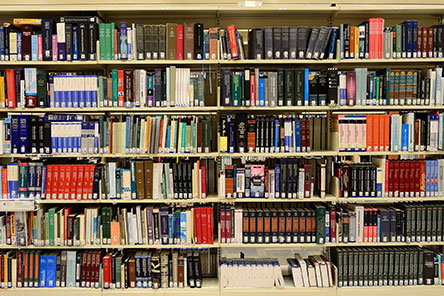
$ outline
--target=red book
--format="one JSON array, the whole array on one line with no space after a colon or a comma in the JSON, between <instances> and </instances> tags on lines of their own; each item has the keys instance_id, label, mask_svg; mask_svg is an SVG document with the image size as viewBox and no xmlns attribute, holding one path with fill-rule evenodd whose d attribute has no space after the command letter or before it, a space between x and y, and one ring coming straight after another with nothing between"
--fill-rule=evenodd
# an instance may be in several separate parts
<instances>
[{"instance_id":1,"label":"red book","mask_svg":"<svg viewBox=\"0 0 444 296\"><path fill-rule=\"evenodd\" d=\"M256 75L252 74L250 76L250 106L255 106L256 104L256 81L255 76Z\"/></svg>"},{"instance_id":2,"label":"red book","mask_svg":"<svg viewBox=\"0 0 444 296\"><path fill-rule=\"evenodd\" d=\"M112 255L108 254L104 256L102 260L103 268L103 288L107 289L110 288L111 276L111 256Z\"/></svg>"},{"instance_id":3,"label":"red book","mask_svg":"<svg viewBox=\"0 0 444 296\"><path fill-rule=\"evenodd\" d=\"M38 39L38 61L42 61L43 59L43 39L39 34Z\"/></svg>"},{"instance_id":4,"label":"red book","mask_svg":"<svg viewBox=\"0 0 444 296\"><path fill-rule=\"evenodd\" d=\"M380 131L378 134L378 130L379 132L381 127L381 129L384 128L380 126L380 115L373 115L373 117L371 129L373 129L373 148L372 146L373 151L379 151L380 143Z\"/></svg>"},{"instance_id":5,"label":"red book","mask_svg":"<svg viewBox=\"0 0 444 296\"><path fill-rule=\"evenodd\" d=\"M87 252L86 259L86 264L84 265L85 273L85 286L87 287L91 287L91 282L95 279L92 279L91 260L91 258L94 254L90 252ZM83 267L82 270L83 272Z\"/></svg>"},{"instance_id":6,"label":"red book","mask_svg":"<svg viewBox=\"0 0 444 296\"><path fill-rule=\"evenodd\" d=\"M16 93L15 71L11 69L7 69L5 72L6 78L7 89L6 106L9 108L16 108L17 106Z\"/></svg>"},{"instance_id":7,"label":"red book","mask_svg":"<svg viewBox=\"0 0 444 296\"><path fill-rule=\"evenodd\" d=\"M124 107L125 98L124 97L125 90L124 81L124 70L118 70L117 80L118 86L118 107Z\"/></svg>"},{"instance_id":8,"label":"red book","mask_svg":"<svg viewBox=\"0 0 444 296\"><path fill-rule=\"evenodd\" d=\"M52 195L51 199L57 199L58 197L59 183L58 185L59 179L59 165L55 165L53 166L52 175L52 186L51 191L52 189Z\"/></svg>"},{"instance_id":9,"label":"red book","mask_svg":"<svg viewBox=\"0 0 444 296\"><path fill-rule=\"evenodd\" d=\"M346 74L346 101L348 106L354 106L356 101L356 72L354 71L348 71Z\"/></svg>"},{"instance_id":10,"label":"red book","mask_svg":"<svg viewBox=\"0 0 444 296\"><path fill-rule=\"evenodd\" d=\"M18 288L22 288L24 284L24 252L22 251L17 251L17 267L16 286Z\"/></svg>"},{"instance_id":11,"label":"red book","mask_svg":"<svg viewBox=\"0 0 444 296\"><path fill-rule=\"evenodd\" d=\"M393 162L393 185L394 197L399 197L399 184L400 178L399 180L400 170L400 161L396 161L398 160L394 161Z\"/></svg>"},{"instance_id":12,"label":"red book","mask_svg":"<svg viewBox=\"0 0 444 296\"><path fill-rule=\"evenodd\" d=\"M422 57L423 38L423 32L422 28L418 28L417 31L417 57L420 58Z\"/></svg>"},{"instance_id":13,"label":"red book","mask_svg":"<svg viewBox=\"0 0 444 296\"><path fill-rule=\"evenodd\" d=\"M1 171L2 190L2 197L3 199L7 199L8 197L8 193L7 176L7 168L2 168Z\"/></svg>"},{"instance_id":14,"label":"red book","mask_svg":"<svg viewBox=\"0 0 444 296\"><path fill-rule=\"evenodd\" d=\"M207 196L207 187L206 172L206 168L207 167L203 166L201 168L201 188L202 194L201 198L206 198Z\"/></svg>"},{"instance_id":15,"label":"red book","mask_svg":"<svg viewBox=\"0 0 444 296\"><path fill-rule=\"evenodd\" d=\"M383 18L379 18L379 29L378 27L379 39L378 43L379 47L379 54L378 58L381 59L383 58L383 40L384 20Z\"/></svg>"},{"instance_id":16,"label":"red book","mask_svg":"<svg viewBox=\"0 0 444 296\"><path fill-rule=\"evenodd\" d=\"M433 49L434 29L433 27L429 27L428 30L428 39L427 46L428 58L433 58Z\"/></svg>"},{"instance_id":17,"label":"red book","mask_svg":"<svg viewBox=\"0 0 444 296\"><path fill-rule=\"evenodd\" d=\"M226 238L226 229L225 225L226 221L226 216L227 210L223 209L221 209L220 214L220 223L221 239L221 243L227 243Z\"/></svg>"},{"instance_id":18,"label":"red book","mask_svg":"<svg viewBox=\"0 0 444 296\"><path fill-rule=\"evenodd\" d=\"M30 61L31 59L31 41L32 29L32 25L26 24L25 24L21 26L22 34L22 57L24 61Z\"/></svg>"},{"instance_id":19,"label":"red book","mask_svg":"<svg viewBox=\"0 0 444 296\"><path fill-rule=\"evenodd\" d=\"M79 165L78 168L77 183L76 194L76 198L77 200L81 200L82 199L82 195L83 193L82 188L84 180L84 175L85 165Z\"/></svg>"},{"instance_id":20,"label":"red book","mask_svg":"<svg viewBox=\"0 0 444 296\"><path fill-rule=\"evenodd\" d=\"M376 58L376 46L377 42L376 29L376 19L374 18L370 18L369 21L369 58L372 59Z\"/></svg>"},{"instance_id":21,"label":"red book","mask_svg":"<svg viewBox=\"0 0 444 296\"><path fill-rule=\"evenodd\" d=\"M370 221L369 214L369 209L364 209L364 217L363 234L363 242L366 243L369 241L369 219Z\"/></svg>"},{"instance_id":22,"label":"red book","mask_svg":"<svg viewBox=\"0 0 444 296\"><path fill-rule=\"evenodd\" d=\"M213 234L214 233L213 228L214 227L213 222L213 209L212 207L208 207L207 210L207 222L208 232L207 236L208 240L208 244L212 244L214 243L214 239ZM230 220L230 233L230 238L231 236L231 217Z\"/></svg>"},{"instance_id":23,"label":"red book","mask_svg":"<svg viewBox=\"0 0 444 296\"><path fill-rule=\"evenodd\" d=\"M81 287L86 287L87 277L87 257L89 253L90 252L84 252L82 255L82 260L81 277Z\"/></svg>"},{"instance_id":24,"label":"red book","mask_svg":"<svg viewBox=\"0 0 444 296\"><path fill-rule=\"evenodd\" d=\"M199 240L201 244L208 244L208 221L207 208L199 208L200 214L201 227L201 231L200 235L201 235Z\"/></svg>"},{"instance_id":25,"label":"red book","mask_svg":"<svg viewBox=\"0 0 444 296\"><path fill-rule=\"evenodd\" d=\"M384 151L386 139L385 141L385 134L386 125L385 127L386 121L386 116L384 115L380 115L379 118L379 137L378 142L379 144L378 151Z\"/></svg>"},{"instance_id":26,"label":"red book","mask_svg":"<svg viewBox=\"0 0 444 296\"><path fill-rule=\"evenodd\" d=\"M268 167L265 167L264 170L264 191L265 197L269 197L269 172Z\"/></svg>"},{"instance_id":27,"label":"red book","mask_svg":"<svg viewBox=\"0 0 444 296\"><path fill-rule=\"evenodd\" d=\"M183 60L184 58L184 26L182 25L177 25L177 32L176 37L177 35L176 42L177 42L176 47L176 56L177 60Z\"/></svg>"},{"instance_id":28,"label":"red book","mask_svg":"<svg viewBox=\"0 0 444 296\"><path fill-rule=\"evenodd\" d=\"M399 196L401 197L405 197L405 162L403 161L399 161L399 176L398 174L399 182Z\"/></svg>"},{"instance_id":29,"label":"red book","mask_svg":"<svg viewBox=\"0 0 444 296\"><path fill-rule=\"evenodd\" d=\"M384 151L389 151L390 149L390 114L385 114L387 115L384 115L385 120L384 121Z\"/></svg>"},{"instance_id":30,"label":"red book","mask_svg":"<svg viewBox=\"0 0 444 296\"><path fill-rule=\"evenodd\" d=\"M84 165L83 176L83 180L81 198L83 200L87 200L88 198L89 188L89 183L90 175L89 170L90 172L89 166L91 165Z\"/></svg>"},{"instance_id":31,"label":"red book","mask_svg":"<svg viewBox=\"0 0 444 296\"><path fill-rule=\"evenodd\" d=\"M76 199L76 195L77 179L79 167L81 165L73 164L71 170L70 186L69 195L69 199L73 200Z\"/></svg>"},{"instance_id":32,"label":"red book","mask_svg":"<svg viewBox=\"0 0 444 296\"><path fill-rule=\"evenodd\" d=\"M65 187L65 174L66 166L64 165L57 165L58 173L59 178L58 176L57 190L58 194L57 195L57 199L64 199Z\"/></svg>"},{"instance_id":33,"label":"red book","mask_svg":"<svg viewBox=\"0 0 444 296\"><path fill-rule=\"evenodd\" d=\"M419 183L419 181L417 182L416 178L415 177L417 173L416 170L415 165L416 165L415 161L409 161L409 181L410 197L415 197L416 195L416 185L415 183Z\"/></svg>"},{"instance_id":34,"label":"red book","mask_svg":"<svg viewBox=\"0 0 444 296\"><path fill-rule=\"evenodd\" d=\"M229 43L231 55L231 58L234 60L239 59L239 51L237 43L236 30L234 25L228 25L227 28Z\"/></svg>"},{"instance_id":35,"label":"red book","mask_svg":"<svg viewBox=\"0 0 444 296\"><path fill-rule=\"evenodd\" d=\"M232 229L231 220L232 211L229 209L226 210L225 219L225 238L227 243L232 243L231 239L232 235L231 230Z\"/></svg>"},{"instance_id":36,"label":"red book","mask_svg":"<svg viewBox=\"0 0 444 296\"><path fill-rule=\"evenodd\" d=\"M197 244L201 244L202 238L202 228L201 213L200 208L195 208L193 209L194 213L194 243Z\"/></svg>"},{"instance_id":37,"label":"red book","mask_svg":"<svg viewBox=\"0 0 444 296\"><path fill-rule=\"evenodd\" d=\"M337 232L336 217L336 212L335 210L331 210L330 213L330 242L332 243L336 243Z\"/></svg>"},{"instance_id":38,"label":"red book","mask_svg":"<svg viewBox=\"0 0 444 296\"><path fill-rule=\"evenodd\" d=\"M118 40L119 40L117 36L118 36L117 31L117 29L114 29L114 57L113 55L112 59L116 59L116 58L118 54Z\"/></svg>"},{"instance_id":39,"label":"red book","mask_svg":"<svg viewBox=\"0 0 444 296\"><path fill-rule=\"evenodd\" d=\"M426 183L426 164L425 160L421 160L420 162L419 160L420 176L420 195L421 197L425 197Z\"/></svg>"},{"instance_id":40,"label":"red book","mask_svg":"<svg viewBox=\"0 0 444 296\"><path fill-rule=\"evenodd\" d=\"M96 165L92 164L90 165L89 166L89 177L88 190L88 194L87 198L91 200L92 198L93 192L94 174L95 170L95 166Z\"/></svg>"},{"instance_id":41,"label":"red book","mask_svg":"<svg viewBox=\"0 0 444 296\"><path fill-rule=\"evenodd\" d=\"M45 196L45 199L52 199L52 176L53 166L55 165L47 165L46 175L47 173L46 180L46 191L44 192Z\"/></svg>"},{"instance_id":42,"label":"red book","mask_svg":"<svg viewBox=\"0 0 444 296\"><path fill-rule=\"evenodd\" d=\"M72 169L73 165L65 165L65 181L63 197L65 199L70 199L70 190L72 173Z\"/></svg>"}]
</instances>

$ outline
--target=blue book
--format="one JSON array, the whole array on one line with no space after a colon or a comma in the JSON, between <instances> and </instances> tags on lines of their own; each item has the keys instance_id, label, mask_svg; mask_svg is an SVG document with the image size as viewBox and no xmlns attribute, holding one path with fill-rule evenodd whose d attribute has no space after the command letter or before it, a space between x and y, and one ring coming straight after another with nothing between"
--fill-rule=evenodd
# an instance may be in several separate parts
<instances>
[{"instance_id":1,"label":"blue book","mask_svg":"<svg viewBox=\"0 0 444 296\"><path fill-rule=\"evenodd\" d=\"M128 58L128 45L127 40L128 42L127 31L127 22L120 22L120 59L123 60L127 60Z\"/></svg>"},{"instance_id":2,"label":"blue book","mask_svg":"<svg viewBox=\"0 0 444 296\"><path fill-rule=\"evenodd\" d=\"M408 144L409 128L409 124L402 124L401 131L401 151L406 152L404 151L408 151Z\"/></svg>"},{"instance_id":3,"label":"blue book","mask_svg":"<svg viewBox=\"0 0 444 296\"><path fill-rule=\"evenodd\" d=\"M274 140L274 146L276 152L278 148L279 150L279 145L280 129L279 120L276 119L275 122Z\"/></svg>"},{"instance_id":4,"label":"blue book","mask_svg":"<svg viewBox=\"0 0 444 296\"><path fill-rule=\"evenodd\" d=\"M142 276L143 272L137 272L137 271L135 272L136 288L142 288L143 286L143 280ZM135 266L139 267L138 268L138 270L142 270L142 266L143 256L141 253L137 252L135 255Z\"/></svg>"},{"instance_id":5,"label":"blue book","mask_svg":"<svg viewBox=\"0 0 444 296\"><path fill-rule=\"evenodd\" d=\"M38 35L31 35L31 60L34 61L38 61Z\"/></svg>"},{"instance_id":6,"label":"blue book","mask_svg":"<svg viewBox=\"0 0 444 296\"><path fill-rule=\"evenodd\" d=\"M92 123L91 121L93 132L94 130L94 148L93 152L94 154L99 153L99 133L98 135L99 127L99 122L97 121L93 121Z\"/></svg>"},{"instance_id":7,"label":"blue book","mask_svg":"<svg viewBox=\"0 0 444 296\"><path fill-rule=\"evenodd\" d=\"M4 61L5 57L5 48L4 31L4 27L2 26L0 26L0 61Z\"/></svg>"},{"instance_id":8,"label":"blue book","mask_svg":"<svg viewBox=\"0 0 444 296\"><path fill-rule=\"evenodd\" d=\"M175 242L173 243L180 244L181 240L181 217L180 219L181 212L177 211L176 211L174 215L174 221L175 219L174 228L174 234Z\"/></svg>"},{"instance_id":9,"label":"blue book","mask_svg":"<svg viewBox=\"0 0 444 296\"><path fill-rule=\"evenodd\" d=\"M338 35L338 28L332 28L328 52L328 59L334 59L336 51L336 46Z\"/></svg>"},{"instance_id":10,"label":"blue book","mask_svg":"<svg viewBox=\"0 0 444 296\"><path fill-rule=\"evenodd\" d=\"M78 47L78 26L74 24L73 23L72 30L72 39L73 45L72 51L73 49L73 55L72 59L75 60L79 60Z\"/></svg>"},{"instance_id":11,"label":"blue book","mask_svg":"<svg viewBox=\"0 0 444 296\"><path fill-rule=\"evenodd\" d=\"M40 198L44 199L44 194L46 193L47 181L46 183L47 168L46 166L42 166L42 174L41 193ZM38 200L39 196L38 193L36 197Z\"/></svg>"},{"instance_id":12,"label":"blue book","mask_svg":"<svg viewBox=\"0 0 444 296\"><path fill-rule=\"evenodd\" d=\"M433 180L432 185L433 183L432 195L436 197L438 197L438 191L439 193L438 184L438 160L432 160L433 166Z\"/></svg>"},{"instance_id":13,"label":"blue book","mask_svg":"<svg viewBox=\"0 0 444 296\"><path fill-rule=\"evenodd\" d=\"M90 92L91 102L91 107L95 108L98 107L98 93L97 89L98 81L98 77L97 75L94 75L90 76L90 79L88 91Z\"/></svg>"},{"instance_id":14,"label":"blue book","mask_svg":"<svg viewBox=\"0 0 444 296\"><path fill-rule=\"evenodd\" d=\"M130 161L131 179L131 199L136 199L136 172L134 159Z\"/></svg>"},{"instance_id":15,"label":"blue book","mask_svg":"<svg viewBox=\"0 0 444 296\"><path fill-rule=\"evenodd\" d=\"M301 122L300 120L296 120L295 123L295 134L296 152L301 152Z\"/></svg>"},{"instance_id":16,"label":"blue book","mask_svg":"<svg viewBox=\"0 0 444 296\"><path fill-rule=\"evenodd\" d=\"M57 256L55 255L46 255L46 286L47 288L51 288L55 287L56 279L56 264Z\"/></svg>"},{"instance_id":17,"label":"blue book","mask_svg":"<svg viewBox=\"0 0 444 296\"><path fill-rule=\"evenodd\" d=\"M237 179L236 177L237 173L237 166L235 165L233 165L233 175L234 173L233 177L234 175L233 180L233 188L236 189L237 184L236 180L237 182L236 178ZM235 192L234 194L236 194Z\"/></svg>"},{"instance_id":18,"label":"blue book","mask_svg":"<svg viewBox=\"0 0 444 296\"><path fill-rule=\"evenodd\" d=\"M170 145L170 141L171 129L171 125L168 125L167 130L166 144L165 147L167 149L169 149ZM166 152L165 150L164 153Z\"/></svg>"},{"instance_id":19,"label":"blue book","mask_svg":"<svg viewBox=\"0 0 444 296\"><path fill-rule=\"evenodd\" d=\"M381 182L377 182L376 187L376 196L378 197L382 197L382 184ZM377 168L377 175L379 171L380 174L382 174L382 170L381 168Z\"/></svg>"},{"instance_id":20,"label":"blue book","mask_svg":"<svg viewBox=\"0 0 444 296\"><path fill-rule=\"evenodd\" d=\"M9 118L11 118L11 152L14 154L20 153L19 138L20 138L19 129L19 115L13 115Z\"/></svg>"},{"instance_id":21,"label":"blue book","mask_svg":"<svg viewBox=\"0 0 444 296\"><path fill-rule=\"evenodd\" d=\"M28 166L28 186L27 190L28 192L28 196L30 199L34 199L35 198L36 182L36 165L34 164Z\"/></svg>"},{"instance_id":22,"label":"blue book","mask_svg":"<svg viewBox=\"0 0 444 296\"><path fill-rule=\"evenodd\" d=\"M84 86L83 90L80 91L83 93L84 103L84 107L89 108L93 107L92 106L92 99L91 95L92 95L91 91L89 90L90 86L90 76L82 76L81 79L83 80Z\"/></svg>"},{"instance_id":23,"label":"blue book","mask_svg":"<svg viewBox=\"0 0 444 296\"><path fill-rule=\"evenodd\" d=\"M126 142L125 145L126 153L130 153L130 147L131 149L130 143L130 139L131 121L130 116L127 116L126 119L125 124L126 130L126 134L125 138Z\"/></svg>"},{"instance_id":24,"label":"blue book","mask_svg":"<svg viewBox=\"0 0 444 296\"><path fill-rule=\"evenodd\" d=\"M426 181L426 197L430 197L431 181L431 160L426 160L426 177L425 175Z\"/></svg>"},{"instance_id":25,"label":"blue book","mask_svg":"<svg viewBox=\"0 0 444 296\"><path fill-rule=\"evenodd\" d=\"M20 153L24 154L29 153L29 145L28 141L29 135L29 116L27 115L19 115L19 145Z\"/></svg>"},{"instance_id":26,"label":"blue book","mask_svg":"<svg viewBox=\"0 0 444 296\"><path fill-rule=\"evenodd\" d=\"M86 94L84 90L83 88L83 90L79 90L79 107L83 108L86 107L87 107L86 100ZM79 79L80 80L84 83L85 83L85 78L84 76L80 76Z\"/></svg>"},{"instance_id":27,"label":"blue book","mask_svg":"<svg viewBox=\"0 0 444 296\"><path fill-rule=\"evenodd\" d=\"M290 152L294 152L295 151L294 142L295 144L294 139L294 133L295 129L294 126L294 121L290 121L291 125L290 123Z\"/></svg>"},{"instance_id":28,"label":"blue book","mask_svg":"<svg viewBox=\"0 0 444 296\"><path fill-rule=\"evenodd\" d=\"M290 142L290 135L287 135L287 134L285 130L284 142L285 147L285 151L281 151L284 152L289 152ZM284 129L286 130L287 128L290 132L291 130L291 121L286 120L285 122L284 120Z\"/></svg>"},{"instance_id":29,"label":"blue book","mask_svg":"<svg viewBox=\"0 0 444 296\"><path fill-rule=\"evenodd\" d=\"M47 256L45 255L41 255L40 258L40 288L45 288L47 283L46 279L47 261Z\"/></svg>"},{"instance_id":30,"label":"blue book","mask_svg":"<svg viewBox=\"0 0 444 296\"><path fill-rule=\"evenodd\" d=\"M279 164L275 164L274 168L275 172L275 198L279 198L280 196L280 166Z\"/></svg>"},{"instance_id":31,"label":"blue book","mask_svg":"<svg viewBox=\"0 0 444 296\"><path fill-rule=\"evenodd\" d=\"M258 95L259 101L259 106L265 106L265 78L260 76L263 76L263 73L260 73L259 82L259 97Z\"/></svg>"},{"instance_id":32,"label":"blue book","mask_svg":"<svg viewBox=\"0 0 444 296\"><path fill-rule=\"evenodd\" d=\"M304 104L305 106L309 106L309 69L305 68L307 69L304 69Z\"/></svg>"},{"instance_id":33,"label":"blue book","mask_svg":"<svg viewBox=\"0 0 444 296\"><path fill-rule=\"evenodd\" d=\"M418 22L417 20L413 20L412 23L412 57L415 58L417 57L418 44L417 43L417 38L415 38L415 32L417 32L418 28Z\"/></svg>"},{"instance_id":34,"label":"blue book","mask_svg":"<svg viewBox=\"0 0 444 296\"><path fill-rule=\"evenodd\" d=\"M22 60L22 33L17 33L17 60L20 61Z\"/></svg>"},{"instance_id":35,"label":"blue book","mask_svg":"<svg viewBox=\"0 0 444 296\"><path fill-rule=\"evenodd\" d=\"M186 243L186 228L187 224L186 217L186 213L184 212L180 212L180 234L181 244Z\"/></svg>"},{"instance_id":36,"label":"blue book","mask_svg":"<svg viewBox=\"0 0 444 296\"><path fill-rule=\"evenodd\" d=\"M127 49L128 57L132 57L132 42L131 44L128 40L128 45ZM127 28L127 34L129 37L132 33L132 30L129 26L129 28Z\"/></svg>"}]
</instances>

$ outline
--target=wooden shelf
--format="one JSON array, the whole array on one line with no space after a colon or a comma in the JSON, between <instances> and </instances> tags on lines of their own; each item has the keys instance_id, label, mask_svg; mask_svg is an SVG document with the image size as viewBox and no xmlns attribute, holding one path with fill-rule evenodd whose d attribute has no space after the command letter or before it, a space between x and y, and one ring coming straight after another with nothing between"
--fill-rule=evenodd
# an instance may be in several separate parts
<instances>
[{"instance_id":1,"label":"wooden shelf","mask_svg":"<svg viewBox=\"0 0 444 296\"><path fill-rule=\"evenodd\" d=\"M219 60L101 60L96 63L103 65L139 65L192 65L217 65L219 62Z\"/></svg>"},{"instance_id":2,"label":"wooden shelf","mask_svg":"<svg viewBox=\"0 0 444 296\"><path fill-rule=\"evenodd\" d=\"M338 154L336 151L312 151L311 152L307 152L285 153L232 153L220 152L218 156L239 157L273 157L277 158L288 157L301 157L322 156L334 156Z\"/></svg>"},{"instance_id":3,"label":"wooden shelf","mask_svg":"<svg viewBox=\"0 0 444 296\"><path fill-rule=\"evenodd\" d=\"M314 60L308 59L269 59L259 60L244 59L240 60L219 60L219 64L223 66L248 65L292 65L296 64L303 65L324 65L337 64L339 60L335 59Z\"/></svg>"},{"instance_id":4,"label":"wooden shelf","mask_svg":"<svg viewBox=\"0 0 444 296\"><path fill-rule=\"evenodd\" d=\"M219 108L216 106L192 107L179 106L175 107L135 107L131 108L125 107L106 107L84 108L0 108L0 112L11 113L54 113L58 112L63 113L90 113L97 112L130 113L136 113L140 112L149 113L157 113L161 112L163 113L186 112L216 112Z\"/></svg>"},{"instance_id":5,"label":"wooden shelf","mask_svg":"<svg viewBox=\"0 0 444 296\"><path fill-rule=\"evenodd\" d=\"M281 112L286 113L298 111L307 112L333 111L339 110L337 106L255 106L249 107L243 106L239 107L231 106L220 106L217 111L238 111L255 112L259 111L274 112Z\"/></svg>"},{"instance_id":6,"label":"wooden shelf","mask_svg":"<svg viewBox=\"0 0 444 296\"><path fill-rule=\"evenodd\" d=\"M240 198L232 198L230 199L226 198L222 198L221 197L220 202L234 203L248 203L255 202L259 203L263 202L267 203L274 202L295 203L302 202L334 202L338 200L337 198L331 195L327 195L326 198L322 198L316 197L299 199L295 198Z\"/></svg>"},{"instance_id":7,"label":"wooden shelf","mask_svg":"<svg viewBox=\"0 0 444 296\"><path fill-rule=\"evenodd\" d=\"M353 64L364 64L368 65L377 64L406 64L415 63L419 64L422 63L442 63L444 62L444 58L408 58L410 59L405 58L403 59L342 59L338 61L339 66L340 65Z\"/></svg>"},{"instance_id":8,"label":"wooden shelf","mask_svg":"<svg viewBox=\"0 0 444 296\"><path fill-rule=\"evenodd\" d=\"M337 288L337 296L354 296L358 295L363 296L372 296L376 295L381 296L392 296L396 295L411 296L434 296L443 295L444 291L444 286L440 285L436 286L416 285L418 286L383 286L361 287L345 287Z\"/></svg>"},{"instance_id":9,"label":"wooden shelf","mask_svg":"<svg viewBox=\"0 0 444 296\"><path fill-rule=\"evenodd\" d=\"M375 156L382 155L380 156L387 155L444 155L444 151L423 151L405 152L401 152L381 151L376 151L370 152L366 151L362 152L345 151L341 151L337 153L337 155L342 156L351 156L355 155L364 156Z\"/></svg>"},{"instance_id":10,"label":"wooden shelf","mask_svg":"<svg viewBox=\"0 0 444 296\"><path fill-rule=\"evenodd\" d=\"M444 109L444 105L437 106L415 105L385 105L383 106L340 106L335 110L331 110L334 112L357 112L362 113L382 111L406 111L411 110L415 111L422 110L440 110Z\"/></svg>"},{"instance_id":11,"label":"wooden shelf","mask_svg":"<svg viewBox=\"0 0 444 296\"><path fill-rule=\"evenodd\" d=\"M72 153L43 154L0 154L0 158L32 158L36 159L43 158L99 158L103 157L112 158L143 158L166 157L217 157L219 153L215 152L208 153L169 153L149 154L145 153L135 154L109 153L86 154Z\"/></svg>"},{"instance_id":12,"label":"wooden shelf","mask_svg":"<svg viewBox=\"0 0 444 296\"><path fill-rule=\"evenodd\" d=\"M406 202L414 202L435 201L444 201L444 197L377 197L349 198L344 198L340 197L342 198L335 198L337 202L342 203L383 203Z\"/></svg>"},{"instance_id":13,"label":"wooden shelf","mask_svg":"<svg viewBox=\"0 0 444 296\"><path fill-rule=\"evenodd\" d=\"M16 250L23 249L29 250L30 249L48 249L52 250L67 249L71 249L75 250L80 249L171 249L188 248L199 249L214 248L219 247L219 243L217 241L213 244L179 244L161 245L163 244L148 245L144 244L140 245L102 245L104 244L96 245L72 246L36 246L32 245L24 246L0 245L0 249Z\"/></svg>"}]
</instances>

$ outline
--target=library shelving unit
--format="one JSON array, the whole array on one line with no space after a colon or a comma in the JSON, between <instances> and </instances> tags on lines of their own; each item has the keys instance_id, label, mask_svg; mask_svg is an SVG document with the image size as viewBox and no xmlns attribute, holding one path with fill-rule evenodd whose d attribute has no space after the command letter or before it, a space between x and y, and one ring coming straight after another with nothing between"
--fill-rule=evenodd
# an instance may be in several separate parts
<instances>
[{"instance_id":1,"label":"library shelving unit","mask_svg":"<svg viewBox=\"0 0 444 296\"><path fill-rule=\"evenodd\" d=\"M105 22L134 21L142 23L155 23L201 21L208 27L212 26L224 28L233 22L240 31L246 33L248 28L278 25L337 25L348 22L358 23L371 17L383 17L390 26L410 18L418 19L424 26L441 23L444 16L444 5L436 1L423 1L419 4L388 4L381 0L366 5L354 4L350 0L337 3L325 3L318 1L308 4L298 1L281 0L249 1L225 1L221 3L201 0L176 1L170 0L160 3L153 1L119 1L112 3L106 0L82 1L45 1L41 5L35 1L19 0L14 2L0 4L0 21L10 22L13 17L55 18L65 15L75 15L82 12L96 12ZM148 108L127 108L109 107L87 108L37 108L33 109L7 108L0 109L1 115L12 114L62 113L83 114L136 114L145 113L179 115L183 113L192 114L227 114L238 112L263 112L275 114L288 113L322 113L328 116L340 113L354 113L359 114L414 110L435 111L444 110L444 106L372 106L260 107L225 107L219 105L221 67L291 67L304 66L316 68L335 67L339 69L350 69L354 67L430 67L444 64L444 58L398 59L343 59L338 58L329 60L206 60L202 61L192 60L185 61L155 60L110 61L106 60L68 62L64 61L46 62L0 62L0 70L17 67L40 67L53 71L65 69L74 70L102 70L107 73L110 69L130 67L151 69L156 66L182 66L218 72L218 101L204 107ZM218 278L205 278L201 289L184 289L172 288L155 290L145 289L29 288L1 289L0 295L118 295L223 295L232 296L275 295L324 295L328 296L377 295L381 296L390 295L444 295L444 286L357 287L307 288L295 288L287 276L284 289L236 288L222 288ZM444 201L444 197L374 198L340 198L334 185L325 198L314 197L307 199L263 199L259 198L231 199L221 198L218 194L203 200L45 200L35 200L39 206L71 204L93 205L172 204L211 203L218 204L281 203L325 203L330 204L353 203L394 203L420 201ZM224 153L220 152L200 153L126 154L18 154L0 155L0 160L4 163L12 159L26 159L39 160L61 158L104 158L130 158L185 157L260 157L264 158L309 157L381 156L400 155L444 155L444 151L428 152L340 152L335 144L338 140L332 139L332 149L325 151L316 151L301 153ZM78 249L111 249L194 248L217 248L220 255L224 248L299 248L303 249L318 248L328 254L329 247L360 246L443 246L444 242L348 243L306 244L221 244L217 239L213 245L96 245L71 247L61 246L32 246L24 247L0 246L0 250L35 249L47 250ZM12 211L27 208L34 205L20 205L21 201L1 201L0 211Z\"/></svg>"}]
</instances>

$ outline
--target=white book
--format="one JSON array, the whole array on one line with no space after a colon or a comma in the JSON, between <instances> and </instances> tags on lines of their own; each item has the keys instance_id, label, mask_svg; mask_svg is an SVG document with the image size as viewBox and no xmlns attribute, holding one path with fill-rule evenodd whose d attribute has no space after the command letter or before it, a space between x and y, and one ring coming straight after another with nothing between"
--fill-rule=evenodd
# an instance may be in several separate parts
<instances>
[{"instance_id":1,"label":"white book","mask_svg":"<svg viewBox=\"0 0 444 296\"><path fill-rule=\"evenodd\" d=\"M153 199L164 199L164 198L162 190L162 180L163 168L163 164L161 163L153 163Z\"/></svg>"},{"instance_id":2,"label":"white book","mask_svg":"<svg viewBox=\"0 0 444 296\"><path fill-rule=\"evenodd\" d=\"M441 105L442 91L442 75L443 69L438 67L436 69L435 67L436 76L435 95L435 105Z\"/></svg>"},{"instance_id":3,"label":"white book","mask_svg":"<svg viewBox=\"0 0 444 296\"><path fill-rule=\"evenodd\" d=\"M295 258L298 262L301 267L301 271L303 284L303 287L310 287L310 284L308 272L307 265L304 259L299 254L295 254Z\"/></svg>"},{"instance_id":4,"label":"white book","mask_svg":"<svg viewBox=\"0 0 444 296\"><path fill-rule=\"evenodd\" d=\"M308 280L309 284L307 287L317 287L316 273L314 265L313 265L309 259L302 259L304 260L307 267Z\"/></svg>"},{"instance_id":5,"label":"white book","mask_svg":"<svg viewBox=\"0 0 444 296\"><path fill-rule=\"evenodd\" d=\"M358 243L362 243L364 239L363 231L364 223L364 207L362 206L354 206L354 208L356 215L356 242Z\"/></svg>"},{"instance_id":6,"label":"white book","mask_svg":"<svg viewBox=\"0 0 444 296\"><path fill-rule=\"evenodd\" d=\"M136 206L136 217L135 221L134 221L137 227L136 226L137 234L137 239L135 242L139 244L143 244L142 231L142 222L141 224L142 219L141 210L141 206L139 205L140 206Z\"/></svg>"},{"instance_id":7,"label":"white book","mask_svg":"<svg viewBox=\"0 0 444 296\"><path fill-rule=\"evenodd\" d=\"M194 240L193 234L192 229L193 231L191 220L192 222L192 210L186 210L186 222L187 220L186 227L186 244L191 244Z\"/></svg>"},{"instance_id":8,"label":"white book","mask_svg":"<svg viewBox=\"0 0 444 296\"><path fill-rule=\"evenodd\" d=\"M114 199L117 197L116 180L116 163L114 162L109 162L107 165L108 174L109 190L109 195L108 199Z\"/></svg>"}]
</instances>

